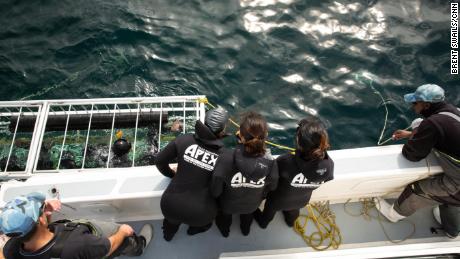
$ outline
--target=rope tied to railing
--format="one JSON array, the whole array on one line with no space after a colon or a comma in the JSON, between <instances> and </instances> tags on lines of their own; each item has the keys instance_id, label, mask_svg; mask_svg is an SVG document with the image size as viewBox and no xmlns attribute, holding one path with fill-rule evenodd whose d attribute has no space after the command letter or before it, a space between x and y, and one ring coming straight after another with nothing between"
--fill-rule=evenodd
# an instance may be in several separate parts
<instances>
[{"instance_id":1,"label":"rope tied to railing","mask_svg":"<svg viewBox=\"0 0 460 259\"><path fill-rule=\"evenodd\" d=\"M295 150L295 149L290 147L279 144L269 141L266 140L265 143L274 147L281 149L288 150L294 152ZM198 99L198 102L201 103L208 105L212 108L216 108L217 107L210 103L206 97L203 97ZM229 120L234 126L238 128L240 127L238 123L236 123L233 119L229 118Z\"/></svg>"}]
</instances>

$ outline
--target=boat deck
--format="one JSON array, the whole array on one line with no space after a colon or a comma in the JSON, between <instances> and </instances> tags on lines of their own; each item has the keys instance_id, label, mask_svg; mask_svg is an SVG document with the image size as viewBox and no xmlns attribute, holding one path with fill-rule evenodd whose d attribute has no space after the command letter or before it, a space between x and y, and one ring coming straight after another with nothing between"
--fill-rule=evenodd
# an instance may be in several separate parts
<instances>
[{"instance_id":1,"label":"boat deck","mask_svg":"<svg viewBox=\"0 0 460 259\"><path fill-rule=\"evenodd\" d=\"M249 236L243 236L239 229L239 219L235 216L229 238L223 238L215 225L208 232L189 237L186 233L187 226L183 225L171 242L167 242L162 238L161 221L149 221L154 227L154 238L142 258L154 258L158 259L165 258L171 259L196 258L204 259L219 258L223 252L226 257L239 256L239 252L258 251L251 254L274 254L278 252L269 250L287 249L291 252L314 251L306 245L301 237L285 224L281 213L277 213L275 219L264 231L254 222ZM331 209L336 213L336 222L339 227L343 237L342 248L365 247L366 245L377 246L390 245L386 238L378 221L374 220L369 221L361 217L354 217L345 213L343 204L332 204ZM439 227L432 215L431 209L426 208L407 218L416 224L415 234L409 239L400 244L406 244L422 242L427 239L431 242L450 241L440 230L438 234L431 234L430 227ZM412 225L406 222L390 223L384 220L383 224L391 238L395 240L402 239L412 232ZM358 213L361 205L357 203L351 203L346 206L350 211ZM130 223L139 230L144 222Z\"/></svg>"}]
</instances>

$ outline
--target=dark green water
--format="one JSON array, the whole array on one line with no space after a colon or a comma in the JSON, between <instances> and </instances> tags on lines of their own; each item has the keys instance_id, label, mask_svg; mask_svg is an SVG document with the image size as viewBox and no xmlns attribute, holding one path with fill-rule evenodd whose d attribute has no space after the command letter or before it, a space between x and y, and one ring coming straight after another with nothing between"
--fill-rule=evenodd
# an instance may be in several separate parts
<instances>
[{"instance_id":1,"label":"dark green water","mask_svg":"<svg viewBox=\"0 0 460 259\"><path fill-rule=\"evenodd\" d=\"M0 100L185 95L206 94L212 103L224 106L235 116L247 109L258 111L267 117L271 127L270 137L273 141L292 146L292 136L297 120L311 113L321 116L328 126L333 149L375 145L383 125L385 113L380 98L369 86L370 82L388 100L389 122L387 136L395 129L406 127L414 117L408 105L404 104L402 95L425 83L437 83L446 89L448 102L460 104L459 76L450 75L450 5L448 1L312 1L278 0L198 1L147 0L143 1L21 1L1 0L0 7Z\"/></svg>"}]
</instances>

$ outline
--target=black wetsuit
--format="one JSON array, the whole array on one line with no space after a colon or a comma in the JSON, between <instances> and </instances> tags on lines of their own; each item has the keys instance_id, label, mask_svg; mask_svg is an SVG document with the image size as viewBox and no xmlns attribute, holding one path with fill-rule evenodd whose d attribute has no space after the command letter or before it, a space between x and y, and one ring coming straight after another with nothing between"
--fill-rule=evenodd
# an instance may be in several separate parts
<instances>
[{"instance_id":1,"label":"black wetsuit","mask_svg":"<svg viewBox=\"0 0 460 259\"><path fill-rule=\"evenodd\" d=\"M208 225L213 221L217 213L217 205L216 201L210 194L209 187L214 169L220 150L223 146L222 140L217 138L202 122L197 121L195 125L195 134L188 134L179 136L165 147L157 156L155 160L156 165L159 171L164 175L172 178L172 180L163 194L161 201L161 206L162 212L165 218L164 227L173 236L180 224L184 223L194 227L200 227ZM176 158L178 165L176 174L169 166L169 163L173 162Z\"/></svg>"},{"instance_id":2,"label":"black wetsuit","mask_svg":"<svg viewBox=\"0 0 460 259\"><path fill-rule=\"evenodd\" d=\"M323 183L333 179L334 164L331 158L326 154L324 159L318 160L306 160L300 157L299 152L295 155L289 154L285 154L277 158L280 178L278 188L274 191L269 193L265 205L262 215L259 210L256 213L256 219L261 226L265 228L273 218L276 212L282 210L284 215L286 223L291 227L299 214L299 209L307 205L309 201L313 191Z\"/></svg>"},{"instance_id":3,"label":"black wetsuit","mask_svg":"<svg viewBox=\"0 0 460 259\"><path fill-rule=\"evenodd\" d=\"M228 150L222 154L218 160L212 182L211 191L214 197L218 198L221 212L216 219L216 223L224 236L228 235L232 219L232 214L240 214L240 224L242 232L246 235L249 233L251 224L253 219L253 213L258 207L264 198L267 192L275 189L278 182L278 170L276 162L270 155L251 156L244 151L243 145L239 145L235 150Z\"/></svg>"}]
</instances>

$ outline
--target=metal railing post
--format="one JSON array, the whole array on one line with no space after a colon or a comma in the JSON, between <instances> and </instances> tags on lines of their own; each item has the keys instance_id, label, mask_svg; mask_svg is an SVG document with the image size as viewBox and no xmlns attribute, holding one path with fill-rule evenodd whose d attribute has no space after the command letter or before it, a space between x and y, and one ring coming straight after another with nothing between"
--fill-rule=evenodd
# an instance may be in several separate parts
<instances>
[{"instance_id":1,"label":"metal railing post","mask_svg":"<svg viewBox=\"0 0 460 259\"><path fill-rule=\"evenodd\" d=\"M116 113L117 104L114 104L114 109L112 123L111 131L110 140L108 147L109 148L108 152L107 163L106 168L109 168L110 159L111 151L111 147L113 136L114 125L115 121Z\"/></svg>"},{"instance_id":2,"label":"metal railing post","mask_svg":"<svg viewBox=\"0 0 460 259\"><path fill-rule=\"evenodd\" d=\"M87 151L87 149L89 138L91 126L93 114L94 104L91 104L91 108L89 121L88 126L87 135L85 143L84 153L82 162L82 166L81 169L83 169L85 164L86 157Z\"/></svg>"},{"instance_id":3,"label":"metal railing post","mask_svg":"<svg viewBox=\"0 0 460 259\"><path fill-rule=\"evenodd\" d=\"M19 110L19 113L15 128L14 134L13 135L12 142L10 146L9 154L8 155L7 160L4 171L6 173L7 171L10 159L14 145L15 140L21 116L22 110L22 105Z\"/></svg>"},{"instance_id":4,"label":"metal railing post","mask_svg":"<svg viewBox=\"0 0 460 259\"><path fill-rule=\"evenodd\" d=\"M162 127L162 120L163 106L163 102L160 102L160 116L159 129L158 133L159 131L158 144L158 150L160 150L161 146L161 137L162 129L161 131Z\"/></svg>"},{"instance_id":5,"label":"metal railing post","mask_svg":"<svg viewBox=\"0 0 460 259\"><path fill-rule=\"evenodd\" d=\"M135 132L134 141L133 156L132 161L133 159L132 163L132 167L134 167L135 163L135 157L137 141L138 122L140 109L140 103L138 103L138 105L136 117Z\"/></svg>"},{"instance_id":6,"label":"metal railing post","mask_svg":"<svg viewBox=\"0 0 460 259\"><path fill-rule=\"evenodd\" d=\"M65 128L63 140L60 152L60 154L57 167L56 170L59 170L63 153L65 143L67 134L69 121L70 117L70 113L72 106L73 105L69 105L69 108L66 121L66 126Z\"/></svg>"}]
</instances>

